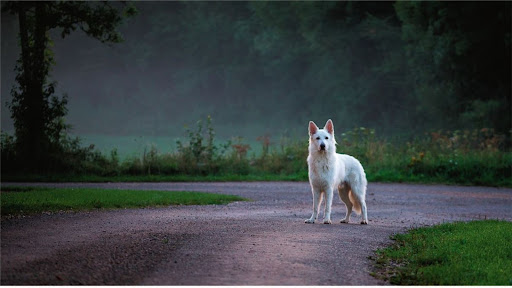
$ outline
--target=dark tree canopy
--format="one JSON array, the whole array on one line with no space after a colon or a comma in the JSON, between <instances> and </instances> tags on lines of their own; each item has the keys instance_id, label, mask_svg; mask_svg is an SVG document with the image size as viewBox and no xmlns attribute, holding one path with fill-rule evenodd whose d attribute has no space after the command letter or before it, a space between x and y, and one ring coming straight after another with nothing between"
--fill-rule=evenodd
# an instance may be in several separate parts
<instances>
[{"instance_id":1,"label":"dark tree canopy","mask_svg":"<svg viewBox=\"0 0 512 288\"><path fill-rule=\"evenodd\" d=\"M172 115L173 119L186 117L194 119L211 113L219 122L258 123L268 127L285 119L288 123L306 123L310 119L322 119L327 115L336 119L348 130L356 126L374 127L381 133L419 133L434 129L470 129L488 127L506 134L510 129L510 50L510 2L371 2L361 1L293 2L254 1L250 2L192 2L138 3L144 13L140 13L138 29L127 42L127 55L119 61L128 62L133 56L144 73L144 77L133 76L130 91L138 90L140 94L161 95L156 102L165 105L165 115ZM173 105L169 99L180 99L180 105ZM171 119L164 118L154 122L163 123ZM151 125L149 129L160 129L159 125Z\"/></svg>"},{"instance_id":2,"label":"dark tree canopy","mask_svg":"<svg viewBox=\"0 0 512 288\"><path fill-rule=\"evenodd\" d=\"M401 21L406 54L411 73L409 79L413 86L413 96L418 100L418 106L424 113L425 121L434 122L438 121L449 122L459 126L470 124L479 127L491 127L503 132L509 132L511 121L511 45L511 2L466 2L462 4L455 2L399 2L395 3L397 14ZM442 113L448 117L438 117L437 113Z\"/></svg>"}]
</instances>

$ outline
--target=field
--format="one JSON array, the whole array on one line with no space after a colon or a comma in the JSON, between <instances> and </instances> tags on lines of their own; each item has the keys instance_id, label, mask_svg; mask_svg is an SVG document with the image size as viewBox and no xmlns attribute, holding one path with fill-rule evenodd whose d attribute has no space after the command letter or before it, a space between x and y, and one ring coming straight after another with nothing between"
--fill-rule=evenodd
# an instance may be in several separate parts
<instances>
[{"instance_id":1,"label":"field","mask_svg":"<svg viewBox=\"0 0 512 288\"><path fill-rule=\"evenodd\" d=\"M378 250L376 262L379 268L377 276L389 280L392 285L512 285L512 247L509 243L512 239L512 223L504 221L475 221L466 223L462 222L446 224L431 227L414 229L405 234L397 234L392 239L396 241L390 248Z\"/></svg>"}]
</instances>

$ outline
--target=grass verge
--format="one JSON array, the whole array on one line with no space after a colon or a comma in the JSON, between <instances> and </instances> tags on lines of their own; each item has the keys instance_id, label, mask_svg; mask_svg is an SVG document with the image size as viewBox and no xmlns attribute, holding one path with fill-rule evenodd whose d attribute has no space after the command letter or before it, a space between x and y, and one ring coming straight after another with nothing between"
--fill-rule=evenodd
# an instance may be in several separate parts
<instances>
[{"instance_id":1,"label":"grass verge","mask_svg":"<svg viewBox=\"0 0 512 288\"><path fill-rule=\"evenodd\" d=\"M133 208L176 205L196 205L225 204L236 201L246 201L247 199L238 196L186 191L152 191L130 190L104 189L82 188L68 188L2 187L0 195L1 203L1 216L12 215L34 214L44 212L71 211L100 209Z\"/></svg>"},{"instance_id":2,"label":"grass verge","mask_svg":"<svg viewBox=\"0 0 512 288\"><path fill-rule=\"evenodd\" d=\"M486 221L461 222L438 225L431 227L414 229L405 234L400 234L393 236L394 244L387 248L377 250L375 259L377 270L373 275L387 280L394 285L512 285L512 228L512 223L505 221L486 220Z\"/></svg>"}]
</instances>

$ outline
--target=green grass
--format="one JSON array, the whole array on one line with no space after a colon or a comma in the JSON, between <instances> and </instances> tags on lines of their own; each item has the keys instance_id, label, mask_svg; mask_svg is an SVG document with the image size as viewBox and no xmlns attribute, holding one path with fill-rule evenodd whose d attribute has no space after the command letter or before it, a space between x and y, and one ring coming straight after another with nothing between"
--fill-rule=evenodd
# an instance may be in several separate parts
<instances>
[{"instance_id":1,"label":"green grass","mask_svg":"<svg viewBox=\"0 0 512 288\"><path fill-rule=\"evenodd\" d=\"M405 234L399 234L392 237L396 241L392 246L377 251L376 264L378 272L374 275L388 280L395 285L512 285L512 222L490 220L486 221L460 222L440 225L431 227L414 229Z\"/></svg>"},{"instance_id":2,"label":"green grass","mask_svg":"<svg viewBox=\"0 0 512 288\"><path fill-rule=\"evenodd\" d=\"M226 204L235 201L243 201L248 200L238 196L198 192L178 191L150 191L84 188L59 188L11 187L1 187L1 215L13 215L32 214L44 212L71 211L102 209L131 208L177 205L195 205Z\"/></svg>"}]
</instances>

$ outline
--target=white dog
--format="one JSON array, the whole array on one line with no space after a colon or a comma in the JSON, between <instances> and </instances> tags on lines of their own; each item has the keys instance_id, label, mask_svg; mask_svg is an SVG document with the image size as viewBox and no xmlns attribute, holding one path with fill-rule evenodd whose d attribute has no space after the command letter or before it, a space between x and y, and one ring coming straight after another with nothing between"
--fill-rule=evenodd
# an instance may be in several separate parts
<instances>
[{"instance_id":1,"label":"white dog","mask_svg":"<svg viewBox=\"0 0 512 288\"><path fill-rule=\"evenodd\" d=\"M309 155L307 159L308 164L309 180L311 186L313 197L313 215L304 223L313 223L316 221L322 200L324 194L326 199L324 217L324 224L331 224L330 216L333 197L333 191L337 189L340 197L346 206L347 212L345 219L341 220L341 223L348 223L353 209L357 214L362 214L362 219L361 224L366 224L368 223L365 199L367 184L366 176L363 167L357 159L351 156L336 153L336 143L334 135L334 126L330 118L323 129L319 129L317 125L312 121L309 122Z\"/></svg>"}]
</instances>

